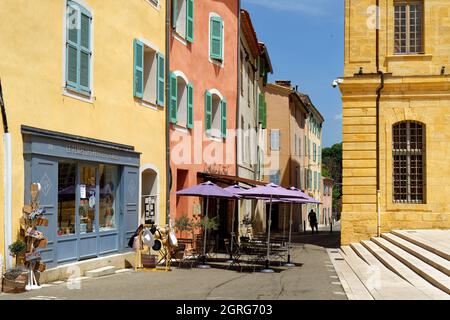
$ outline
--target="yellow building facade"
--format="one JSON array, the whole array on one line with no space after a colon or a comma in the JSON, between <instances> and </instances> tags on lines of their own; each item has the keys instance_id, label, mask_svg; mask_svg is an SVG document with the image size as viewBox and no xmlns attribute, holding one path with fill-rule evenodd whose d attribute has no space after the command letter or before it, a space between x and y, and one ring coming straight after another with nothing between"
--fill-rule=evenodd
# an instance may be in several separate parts
<instances>
[{"instance_id":1,"label":"yellow building facade","mask_svg":"<svg viewBox=\"0 0 450 320\"><path fill-rule=\"evenodd\" d=\"M448 162L450 158L450 90L449 62L450 57L450 3L445 0L402 1L388 0L345 0L345 71L340 83L343 102L343 177L342 244L349 244L394 229L450 228L450 185L446 182L450 177ZM380 6L377 20L377 2Z\"/></svg>"},{"instance_id":2,"label":"yellow building facade","mask_svg":"<svg viewBox=\"0 0 450 320\"><path fill-rule=\"evenodd\" d=\"M166 120L164 102L165 91L166 1L131 0L127 1L79 0L44 0L40 1L2 0L0 4L0 74L12 148L12 177L11 218L5 210L4 184L0 183L0 224L1 228L0 253L6 255L4 230L11 229L13 241L18 239L23 206L30 198L28 189L32 182L41 183L40 203L46 210L49 226L42 229L50 243L41 253L48 266L126 251L128 239L145 213L159 225L166 224ZM0 181L4 179L4 146L2 140L0 148Z\"/></svg>"}]
</instances>

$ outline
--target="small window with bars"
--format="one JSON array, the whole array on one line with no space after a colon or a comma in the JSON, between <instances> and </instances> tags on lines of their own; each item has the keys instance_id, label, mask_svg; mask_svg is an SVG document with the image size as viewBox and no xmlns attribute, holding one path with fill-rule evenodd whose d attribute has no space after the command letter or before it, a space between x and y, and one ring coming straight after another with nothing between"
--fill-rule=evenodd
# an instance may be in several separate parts
<instances>
[{"instance_id":1,"label":"small window with bars","mask_svg":"<svg viewBox=\"0 0 450 320\"><path fill-rule=\"evenodd\" d=\"M405 121L393 125L393 201L396 203L425 203L425 126L420 123L412 121Z\"/></svg>"},{"instance_id":2,"label":"small window with bars","mask_svg":"<svg viewBox=\"0 0 450 320\"><path fill-rule=\"evenodd\" d=\"M423 1L396 1L394 4L394 46L395 54L420 54L424 52L423 39Z\"/></svg>"}]
</instances>

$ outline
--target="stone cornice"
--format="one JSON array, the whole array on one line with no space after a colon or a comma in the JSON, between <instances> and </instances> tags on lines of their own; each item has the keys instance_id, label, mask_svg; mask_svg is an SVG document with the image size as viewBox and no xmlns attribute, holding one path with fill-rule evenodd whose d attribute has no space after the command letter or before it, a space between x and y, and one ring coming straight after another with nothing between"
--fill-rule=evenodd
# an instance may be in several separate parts
<instances>
[{"instance_id":1,"label":"stone cornice","mask_svg":"<svg viewBox=\"0 0 450 320\"><path fill-rule=\"evenodd\" d=\"M404 97L407 96L427 97L439 95L440 96L444 95L445 96L450 95L450 76L447 75L443 76L398 76L386 75L384 87L382 92L382 96ZM374 73L370 75L357 76L344 78L344 82L340 86L341 91L343 98L359 96L363 97L374 96L376 95L376 91L380 84L380 77Z\"/></svg>"}]
</instances>

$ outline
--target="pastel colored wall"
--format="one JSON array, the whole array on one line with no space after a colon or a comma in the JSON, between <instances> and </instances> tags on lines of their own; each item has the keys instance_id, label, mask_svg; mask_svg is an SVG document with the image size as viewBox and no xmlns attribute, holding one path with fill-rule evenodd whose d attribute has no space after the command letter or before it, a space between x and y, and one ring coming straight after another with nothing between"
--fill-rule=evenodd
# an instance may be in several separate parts
<instances>
[{"instance_id":1,"label":"pastel colored wall","mask_svg":"<svg viewBox=\"0 0 450 320\"><path fill-rule=\"evenodd\" d=\"M12 139L13 161L13 224L12 229L16 238L19 228L19 220L24 202L24 167L22 134L19 126L26 125L71 134L135 146L136 151L141 152L141 165L151 164L159 170L160 222L165 224L165 110L161 108L151 108L145 107L133 97L133 39L144 38L155 44L161 52L165 53L165 1L160 1L160 7L155 7L147 1L139 0L120 1L84 0L79 3L92 8L93 20L93 84L94 96L92 102L85 102L63 94L63 54L65 45L63 41L65 6L66 0L46 0L36 1L14 0L1 0L0 5L0 44L1 49L0 72L8 118ZM0 223L3 223L3 182L0 187ZM3 156L1 156L0 180L3 180ZM3 150L3 142L0 142L0 149Z\"/></svg>"},{"instance_id":2,"label":"pastel colored wall","mask_svg":"<svg viewBox=\"0 0 450 320\"><path fill-rule=\"evenodd\" d=\"M185 214L190 215L199 209L200 200L176 197L176 190L200 183L196 176L198 172L214 171L234 176L236 172L236 137L232 134L236 126L238 68L237 70L238 26L238 1L232 0L195 0L194 5L194 40L192 44L174 35L172 28L170 35L170 68L171 72L181 71L194 86L194 130L189 130L171 124L170 133L171 145L171 169L172 181L170 209L172 219ZM205 136L205 90L217 89L227 101L227 129L231 130L227 136L226 140L218 139L212 140ZM222 16L224 27L224 59L222 67L210 61L209 56L209 19L211 12ZM187 147L187 160L179 161L174 160L179 154L176 148L182 140ZM217 157L218 161L206 159L203 155L215 153L208 150L216 150L224 156ZM185 170L186 179L179 178L177 170ZM177 186L177 181L185 180L182 185Z\"/></svg>"}]
</instances>

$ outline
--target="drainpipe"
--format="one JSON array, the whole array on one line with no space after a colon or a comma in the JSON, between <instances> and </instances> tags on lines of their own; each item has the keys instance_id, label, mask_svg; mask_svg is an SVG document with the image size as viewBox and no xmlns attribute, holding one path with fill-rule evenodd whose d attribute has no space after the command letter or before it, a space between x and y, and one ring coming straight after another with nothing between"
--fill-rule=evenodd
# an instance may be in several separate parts
<instances>
[{"instance_id":1,"label":"drainpipe","mask_svg":"<svg viewBox=\"0 0 450 320\"><path fill-rule=\"evenodd\" d=\"M380 84L376 91L377 98L376 99L376 186L377 219L377 236L380 237L381 235L381 206L380 199L381 201L380 178L380 148L379 125L380 107L381 93L384 87L385 81L385 77L384 72L380 70L379 46L380 38L379 34L380 24L380 13L379 0L377 0L376 3L376 66L377 72L380 77Z\"/></svg>"},{"instance_id":2,"label":"drainpipe","mask_svg":"<svg viewBox=\"0 0 450 320\"><path fill-rule=\"evenodd\" d=\"M3 129L4 133L3 137L4 147L4 242L5 246L4 250L6 263L5 268L9 269L13 267L13 263L12 256L8 254L9 246L12 242L12 158L11 137L9 131L6 112L3 96L2 85L0 79L0 103L3 125Z\"/></svg>"},{"instance_id":3,"label":"drainpipe","mask_svg":"<svg viewBox=\"0 0 450 320\"><path fill-rule=\"evenodd\" d=\"M236 133L239 127L240 105L240 89L242 84L240 82L241 77L240 76L241 65L240 58L240 54L241 44L240 39L241 21L240 17L241 9L241 0L238 0L238 7L237 18L238 22L237 35L237 80L238 78L237 85L236 107L235 132ZM238 176L238 142L239 136L235 134L235 175Z\"/></svg>"},{"instance_id":4,"label":"drainpipe","mask_svg":"<svg viewBox=\"0 0 450 320\"><path fill-rule=\"evenodd\" d=\"M166 1L166 26L165 30L166 34L165 67L166 70L165 75L166 79L165 88L165 111L166 119L165 123L166 149L166 224L170 224L170 198L171 182L170 141L170 127L169 116L170 104L169 100L170 81L170 32L171 25L170 23L171 9L171 5L172 1Z\"/></svg>"}]
</instances>

